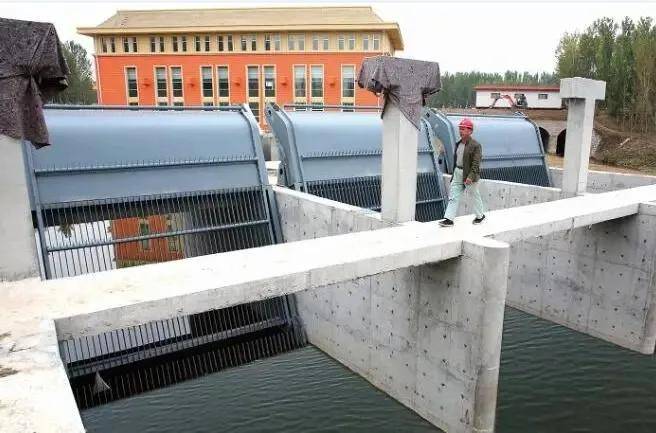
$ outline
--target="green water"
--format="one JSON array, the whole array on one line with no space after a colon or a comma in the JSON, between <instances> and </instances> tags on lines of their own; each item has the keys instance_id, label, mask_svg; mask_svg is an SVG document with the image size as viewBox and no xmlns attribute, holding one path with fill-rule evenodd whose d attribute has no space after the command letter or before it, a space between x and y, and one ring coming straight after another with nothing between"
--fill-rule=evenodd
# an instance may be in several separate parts
<instances>
[{"instance_id":1,"label":"green water","mask_svg":"<svg viewBox=\"0 0 656 433\"><path fill-rule=\"evenodd\" d=\"M297 351L88 410L82 413L85 426L93 433L118 432L124 433L221 432L259 433L272 432L439 432L434 427L315 348L309 347ZM497 421L497 433L656 433L656 359L628 351L508 308L504 327Z\"/></svg>"}]
</instances>

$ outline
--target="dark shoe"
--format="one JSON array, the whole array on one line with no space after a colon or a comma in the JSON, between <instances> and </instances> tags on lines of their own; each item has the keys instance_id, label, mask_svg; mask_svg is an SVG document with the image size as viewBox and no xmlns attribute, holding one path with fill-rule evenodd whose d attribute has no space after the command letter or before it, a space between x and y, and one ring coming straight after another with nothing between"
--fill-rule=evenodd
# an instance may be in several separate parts
<instances>
[{"instance_id":1,"label":"dark shoe","mask_svg":"<svg viewBox=\"0 0 656 433\"><path fill-rule=\"evenodd\" d=\"M478 225L476 224L481 224L484 220L485 219L485 215L484 215L479 218L480 217L476 217L473 221L473 224Z\"/></svg>"},{"instance_id":2,"label":"dark shoe","mask_svg":"<svg viewBox=\"0 0 656 433\"><path fill-rule=\"evenodd\" d=\"M451 220L446 218L444 219L439 221L439 225L443 227L452 227L454 224L455 223Z\"/></svg>"}]
</instances>

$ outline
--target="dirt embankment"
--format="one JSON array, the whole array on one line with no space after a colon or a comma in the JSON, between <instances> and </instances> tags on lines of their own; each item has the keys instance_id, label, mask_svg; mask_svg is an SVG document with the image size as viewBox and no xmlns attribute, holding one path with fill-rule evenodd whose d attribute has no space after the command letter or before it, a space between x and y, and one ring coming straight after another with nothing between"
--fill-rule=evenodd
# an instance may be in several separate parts
<instances>
[{"instance_id":1,"label":"dirt embankment","mask_svg":"<svg viewBox=\"0 0 656 433\"><path fill-rule=\"evenodd\" d=\"M625 130L620 127L604 113L597 114L595 125L595 129L600 138L600 143L594 156L594 159L602 163L635 169L652 174L656 174L656 134L643 134Z\"/></svg>"}]
</instances>

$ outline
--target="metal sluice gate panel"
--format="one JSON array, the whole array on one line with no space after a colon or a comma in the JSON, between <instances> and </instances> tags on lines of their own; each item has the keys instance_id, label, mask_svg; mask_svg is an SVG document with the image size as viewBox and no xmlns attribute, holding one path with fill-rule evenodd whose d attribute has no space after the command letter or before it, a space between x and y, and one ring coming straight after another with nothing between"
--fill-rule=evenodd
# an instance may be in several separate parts
<instances>
[{"instance_id":1,"label":"metal sluice gate panel","mask_svg":"<svg viewBox=\"0 0 656 433\"><path fill-rule=\"evenodd\" d=\"M381 196L382 121L378 112L360 112L359 107L344 106L321 107L339 109L344 111L316 111L317 107L311 107L312 111L305 111L308 107L300 105L301 111L286 111L274 104L268 104L265 110L265 116L280 146L281 164L277 184L348 204L380 211ZM446 207L446 192L440 167L441 162L429 139L427 127L423 125L418 146L418 164L416 221L430 221L442 218ZM300 106L290 106L295 110ZM370 111L373 107L364 107Z\"/></svg>"},{"instance_id":2,"label":"metal sluice gate panel","mask_svg":"<svg viewBox=\"0 0 656 433\"><path fill-rule=\"evenodd\" d=\"M289 297L281 297L272 299L153 322L91 336L63 341L59 343L60 352L66 368L77 405L82 410L142 393L249 363L255 360L275 356L307 345L306 337L298 322L294 306Z\"/></svg>"},{"instance_id":3,"label":"metal sluice gate panel","mask_svg":"<svg viewBox=\"0 0 656 433\"><path fill-rule=\"evenodd\" d=\"M267 179L258 131L253 119L240 106L212 110L94 109L64 108L46 108L45 115L53 145L36 151L30 145L26 150L31 183L32 206L36 217L45 278L56 278L271 244L275 242L275 220L270 211L272 195Z\"/></svg>"},{"instance_id":4,"label":"metal sluice gate panel","mask_svg":"<svg viewBox=\"0 0 656 433\"><path fill-rule=\"evenodd\" d=\"M243 107L232 107L166 110L152 107L50 107L44 111L53 146L38 150L25 146L33 206L46 278L57 278L273 244L281 240L274 195L268 182L258 129L252 114ZM293 295L162 320L92 336L66 338L58 344L78 406L83 409L298 348L307 344L296 314Z\"/></svg>"},{"instance_id":5,"label":"metal sluice gate panel","mask_svg":"<svg viewBox=\"0 0 656 433\"><path fill-rule=\"evenodd\" d=\"M528 184L547 187L552 185L546 159L546 156L538 127L523 114L507 115L446 114L434 109L425 108L422 115L434 143L442 149L447 173L453 173L455 147L458 140L458 124L463 117L470 117L474 123L473 137L482 144L481 178Z\"/></svg>"}]
</instances>

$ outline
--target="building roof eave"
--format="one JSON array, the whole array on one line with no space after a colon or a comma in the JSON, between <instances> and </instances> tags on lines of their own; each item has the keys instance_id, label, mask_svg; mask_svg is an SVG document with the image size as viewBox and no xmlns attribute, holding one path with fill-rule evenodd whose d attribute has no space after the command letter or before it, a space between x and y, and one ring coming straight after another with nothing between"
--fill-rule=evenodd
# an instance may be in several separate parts
<instances>
[{"instance_id":1,"label":"building roof eave","mask_svg":"<svg viewBox=\"0 0 656 433\"><path fill-rule=\"evenodd\" d=\"M277 31L299 32L302 31L372 31L374 30L387 32L393 47L396 50L403 50L403 40L398 23L367 23L365 24L319 24L287 25L253 25L245 26L241 25L229 26L224 25L220 26L155 27L126 28L122 27L79 27L76 29L78 34L87 36L118 35L157 34L195 33L212 32L254 32Z\"/></svg>"}]
</instances>

